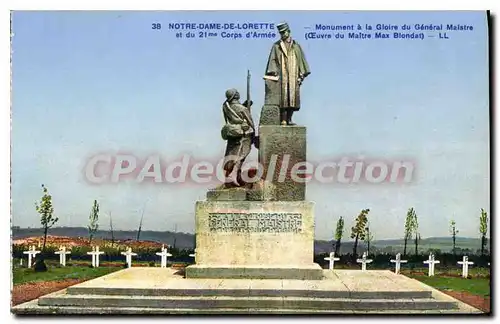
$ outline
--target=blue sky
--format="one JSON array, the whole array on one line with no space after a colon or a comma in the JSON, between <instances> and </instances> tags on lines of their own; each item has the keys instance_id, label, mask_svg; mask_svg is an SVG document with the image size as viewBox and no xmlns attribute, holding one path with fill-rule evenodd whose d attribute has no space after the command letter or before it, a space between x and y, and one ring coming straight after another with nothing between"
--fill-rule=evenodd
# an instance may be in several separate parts
<instances>
[{"instance_id":1,"label":"blue sky","mask_svg":"<svg viewBox=\"0 0 500 324\"><path fill-rule=\"evenodd\" d=\"M307 198L316 202L316 238L331 238L338 216L344 216L348 230L361 209L368 208L373 233L377 239L402 237L406 210L413 206L419 215L421 237L448 236L449 221L455 218L461 236L477 237L480 207L489 211L488 36L485 12L253 12L17 12L13 14L12 67L12 209L14 225L36 227L40 221L33 204L41 196L40 183L47 184L52 194L60 226L86 226L93 199L101 201L101 228L107 229L107 213L112 210L114 226L121 229L137 229L142 208L147 200L144 229L172 230L176 224L179 231L192 232L194 228L194 201L204 199L207 188L123 183L103 186L89 185L83 178L82 169L88 157L98 152L129 151L142 157L153 151L173 159L187 152L199 159L218 159L223 153L225 144L219 137L223 121L220 106L227 88L236 87L244 93L247 68L252 72L253 117L257 121L264 98L262 75L274 39L176 39L173 32L166 28L169 22L289 22L293 36L303 47L312 72L302 88L302 109L294 116L297 122L308 127L308 157L312 160L324 160L330 157L359 155L390 160L403 156L416 161L417 179L410 185L308 185ZM427 38L423 40L304 40L305 28L320 24L465 24L473 26L473 31L448 33L450 39ZM162 22L162 31L151 30L152 22Z\"/></svg>"}]
</instances>

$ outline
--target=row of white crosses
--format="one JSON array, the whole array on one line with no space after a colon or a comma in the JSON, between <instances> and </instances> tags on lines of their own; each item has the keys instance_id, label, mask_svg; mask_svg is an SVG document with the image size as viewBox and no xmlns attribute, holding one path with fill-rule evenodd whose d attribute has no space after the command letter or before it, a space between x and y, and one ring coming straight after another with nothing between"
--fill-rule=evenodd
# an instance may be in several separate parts
<instances>
[{"instance_id":1,"label":"row of white crosses","mask_svg":"<svg viewBox=\"0 0 500 324\"><path fill-rule=\"evenodd\" d=\"M169 253L168 252L167 248L163 245L162 246L161 252L158 252L155 254L161 257L161 268L166 268L167 266L167 261L169 256L173 255ZM137 254L132 252L131 248L130 248L125 252L121 252L121 254L126 256L126 261L129 268L131 267L132 260L132 256L136 256ZM191 257L195 258L195 253L188 255Z\"/></svg>"},{"instance_id":2,"label":"row of white crosses","mask_svg":"<svg viewBox=\"0 0 500 324\"><path fill-rule=\"evenodd\" d=\"M169 256L172 256L172 254L168 253L167 248L162 245L162 251L155 254L161 257L161 268L166 268L167 266L167 260ZM191 254L189 254L189 256L195 258L195 253Z\"/></svg>"},{"instance_id":3,"label":"row of white crosses","mask_svg":"<svg viewBox=\"0 0 500 324\"><path fill-rule=\"evenodd\" d=\"M167 266L167 261L169 256L173 255L169 253L168 252L167 248L163 245L162 246L161 252L158 252L155 254L161 257L161 268L166 268ZM132 262L132 257L137 255L137 253L133 253L130 247L126 252L121 252L121 254L126 256L126 259L127 265L130 269ZM195 258L195 253L188 255L191 257Z\"/></svg>"},{"instance_id":4,"label":"row of white crosses","mask_svg":"<svg viewBox=\"0 0 500 324\"><path fill-rule=\"evenodd\" d=\"M435 260L435 256L431 253L429 256L429 259L423 262L424 264L428 264L429 268L428 272L428 276L434 276L435 274L435 265L440 263L440 261L439 260ZM463 256L463 260L456 263L463 266L462 267L462 277L467 278L468 276L468 269L469 265L475 264L472 262L468 261L468 256ZM399 263L405 263L408 261L404 260L400 260L400 253L398 253L396 259L397 260L391 260L391 262L396 262L396 273L399 273L400 266Z\"/></svg>"},{"instance_id":5,"label":"row of white crosses","mask_svg":"<svg viewBox=\"0 0 500 324\"><path fill-rule=\"evenodd\" d=\"M427 260L422 263L430 265L429 266L428 276L434 276L435 272L435 264L439 264L441 262L435 259L435 255L431 253L428 260ZM468 276L468 266L475 263L468 261L468 256L463 256L463 260L456 263L462 266L462 276L467 279ZM401 263L407 263L407 260L401 260L401 255L402 254L398 253L395 260L393 259L390 260L391 263L395 263L395 273L398 274L400 273ZM329 261L329 270L334 270L334 261L339 261L340 259L335 257L335 252L331 252L328 257L323 258ZM357 259L357 263L362 263L362 271L366 271L366 264L372 262L373 260L367 258L366 252L364 252L361 259Z\"/></svg>"},{"instance_id":6,"label":"row of white crosses","mask_svg":"<svg viewBox=\"0 0 500 324\"><path fill-rule=\"evenodd\" d=\"M462 261L457 262L457 264L462 265L462 277L467 279L468 275L468 271L469 265L475 264L472 262L468 261L468 256L463 256L463 257ZM435 260L435 256L431 253L428 260L424 261L424 264L429 264L429 276L434 276L435 272L435 264L439 264L441 262L437 260ZM490 265L489 262L488 265Z\"/></svg>"},{"instance_id":7,"label":"row of white crosses","mask_svg":"<svg viewBox=\"0 0 500 324\"><path fill-rule=\"evenodd\" d=\"M99 246L94 246L91 252L87 252L87 254L92 256L92 267L99 267L100 255L105 253L103 251L99 251ZM163 244L162 246L161 252L155 254L161 257L161 268L167 268L167 258L173 254L168 253L167 249ZM28 255L28 268L31 268L33 259L37 254L42 252L35 249L35 246L31 246L28 250L23 252L23 253ZM71 251L67 251L65 246L61 246L55 254L59 254L59 261L62 266L66 266L66 255L71 253ZM132 257L137 255L137 253L133 253L130 246L126 252L121 252L121 254L125 256L127 265L130 268L132 265ZM188 255L191 257L195 258L195 253ZM332 266L333 269L333 263Z\"/></svg>"},{"instance_id":8,"label":"row of white crosses","mask_svg":"<svg viewBox=\"0 0 500 324\"><path fill-rule=\"evenodd\" d=\"M28 268L31 268L33 259L36 255L37 254L42 252L38 250L36 250L34 246L32 246L27 250L29 251L24 251L23 254L27 254L28 256ZM55 252L55 254L59 254L59 261L61 265L65 266L66 264L66 255L71 253L70 251L66 251L66 247L60 247L59 251Z\"/></svg>"},{"instance_id":9,"label":"row of white crosses","mask_svg":"<svg viewBox=\"0 0 500 324\"><path fill-rule=\"evenodd\" d=\"M329 261L329 270L333 270L335 261L339 261L340 259L335 257L335 252L330 252L329 257L325 257L324 259ZM367 255L366 252L364 252L362 258L363 259L357 259L357 263L361 263L362 265L362 271L366 271L366 265L367 263L371 263L374 260L370 259L367 259Z\"/></svg>"}]
</instances>

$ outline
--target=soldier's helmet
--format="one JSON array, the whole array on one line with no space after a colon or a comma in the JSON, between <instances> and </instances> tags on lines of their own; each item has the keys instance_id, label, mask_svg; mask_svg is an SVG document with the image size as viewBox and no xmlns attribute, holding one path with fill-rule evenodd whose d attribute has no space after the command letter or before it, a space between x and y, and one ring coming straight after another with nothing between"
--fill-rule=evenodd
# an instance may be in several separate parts
<instances>
[{"instance_id":1,"label":"soldier's helmet","mask_svg":"<svg viewBox=\"0 0 500 324\"><path fill-rule=\"evenodd\" d=\"M239 93L236 89L232 88L233 89L228 89L225 94L227 101L230 101L235 98L239 98Z\"/></svg>"}]
</instances>

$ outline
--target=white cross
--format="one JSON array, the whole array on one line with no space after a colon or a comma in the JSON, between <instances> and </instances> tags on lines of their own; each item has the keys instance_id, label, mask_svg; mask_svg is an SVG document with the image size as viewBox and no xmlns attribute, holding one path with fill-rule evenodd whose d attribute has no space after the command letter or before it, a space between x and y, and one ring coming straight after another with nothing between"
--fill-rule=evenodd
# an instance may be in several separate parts
<instances>
[{"instance_id":1,"label":"white cross","mask_svg":"<svg viewBox=\"0 0 500 324\"><path fill-rule=\"evenodd\" d=\"M66 251L66 247L65 246L61 246L59 251L55 252L55 254L59 254L60 262L60 263L62 266L66 266L66 254L71 254L71 251Z\"/></svg>"},{"instance_id":2,"label":"white cross","mask_svg":"<svg viewBox=\"0 0 500 324\"><path fill-rule=\"evenodd\" d=\"M128 268L130 268L132 265L132 256L136 256L137 254L138 253L133 253L130 246L126 252L121 252L121 254L126 256L126 260Z\"/></svg>"},{"instance_id":3,"label":"white cross","mask_svg":"<svg viewBox=\"0 0 500 324\"><path fill-rule=\"evenodd\" d=\"M407 260L401 260L401 255L402 254L398 253L395 260L391 259L390 262L392 263L396 263L395 266L395 273L399 275L401 263L407 263Z\"/></svg>"},{"instance_id":4,"label":"white cross","mask_svg":"<svg viewBox=\"0 0 500 324\"><path fill-rule=\"evenodd\" d=\"M468 256L463 256L463 261L456 262L462 265L462 276L463 278L467 278L468 276L468 266L474 264L473 262L469 262L468 260Z\"/></svg>"},{"instance_id":5,"label":"white cross","mask_svg":"<svg viewBox=\"0 0 500 324\"><path fill-rule=\"evenodd\" d=\"M366 264L369 263L370 263L374 260L370 259L367 259L367 255L366 252L364 252L362 258L363 259L357 259L357 263L362 263L362 271L366 271Z\"/></svg>"},{"instance_id":6,"label":"white cross","mask_svg":"<svg viewBox=\"0 0 500 324\"><path fill-rule=\"evenodd\" d=\"M155 254L161 257L161 268L166 268L167 266L167 260L168 256L172 256L172 254L168 253L167 248L163 248L165 247L163 245L162 248L161 252Z\"/></svg>"},{"instance_id":7,"label":"white cross","mask_svg":"<svg viewBox=\"0 0 500 324\"><path fill-rule=\"evenodd\" d=\"M435 264L439 264L440 262L441 261L436 261L435 258L434 254L431 253L428 260L423 262L425 264L429 264L429 271L428 275L430 276L434 276Z\"/></svg>"},{"instance_id":8,"label":"white cross","mask_svg":"<svg viewBox=\"0 0 500 324\"><path fill-rule=\"evenodd\" d=\"M42 251L37 251L34 246L30 246L32 247L27 250L29 251L24 251L23 254L28 254L28 268L31 268L32 262L32 257L33 259L36 255L37 254L41 252Z\"/></svg>"},{"instance_id":9,"label":"white cross","mask_svg":"<svg viewBox=\"0 0 500 324\"><path fill-rule=\"evenodd\" d=\"M194 253L188 255L191 257L195 258L195 264L196 262L196 250L195 248Z\"/></svg>"},{"instance_id":10,"label":"white cross","mask_svg":"<svg viewBox=\"0 0 500 324\"><path fill-rule=\"evenodd\" d=\"M334 268L334 262L340 260L339 258L335 258L335 252L330 252L329 257L326 257L323 259L328 260L329 260L329 270L333 270Z\"/></svg>"},{"instance_id":11,"label":"white cross","mask_svg":"<svg viewBox=\"0 0 500 324\"><path fill-rule=\"evenodd\" d=\"M99 260L100 254L104 254L104 252L100 251L99 250L99 246L97 246L92 248L92 252L87 252L88 255L92 255L92 266L96 268L99 267Z\"/></svg>"}]
</instances>

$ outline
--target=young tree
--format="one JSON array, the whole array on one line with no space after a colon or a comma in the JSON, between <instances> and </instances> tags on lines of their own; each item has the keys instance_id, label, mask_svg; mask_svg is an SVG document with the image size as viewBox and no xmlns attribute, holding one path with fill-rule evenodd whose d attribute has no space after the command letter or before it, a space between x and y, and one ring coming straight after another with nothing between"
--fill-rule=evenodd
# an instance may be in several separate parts
<instances>
[{"instance_id":1,"label":"young tree","mask_svg":"<svg viewBox=\"0 0 500 324\"><path fill-rule=\"evenodd\" d=\"M363 209L357 217L356 222L354 227L352 227L351 238L355 240L353 250L353 255L354 261L357 257L357 249L358 241L360 240L364 240L365 238L366 233L367 215L368 214L370 210L368 209Z\"/></svg>"},{"instance_id":2,"label":"young tree","mask_svg":"<svg viewBox=\"0 0 500 324\"><path fill-rule=\"evenodd\" d=\"M174 237L173 246L174 250L176 248L177 232L177 222L174 226Z\"/></svg>"},{"instance_id":3,"label":"young tree","mask_svg":"<svg viewBox=\"0 0 500 324\"><path fill-rule=\"evenodd\" d=\"M371 231L370 230L370 226L368 221L367 223L368 225L366 226L365 231L366 234L364 240L367 245L367 253L369 256L370 252L370 247L371 243L373 240L373 235Z\"/></svg>"},{"instance_id":4,"label":"young tree","mask_svg":"<svg viewBox=\"0 0 500 324\"><path fill-rule=\"evenodd\" d=\"M415 212L413 207L408 210L406 217L405 223L404 242L404 247L403 256L406 256L407 243L408 241L411 237L413 233L414 229L414 220L416 216Z\"/></svg>"},{"instance_id":5,"label":"young tree","mask_svg":"<svg viewBox=\"0 0 500 324\"><path fill-rule=\"evenodd\" d=\"M488 229L488 215L486 211L482 208L481 207L480 223L479 232L480 230L481 238L481 254L483 257L485 248L487 241L486 236Z\"/></svg>"},{"instance_id":6,"label":"young tree","mask_svg":"<svg viewBox=\"0 0 500 324\"><path fill-rule=\"evenodd\" d=\"M40 219L44 232L43 244L41 253L41 257L37 265L35 265L35 270L40 271L46 271L47 268L44 262L46 243L48 231L58 220L58 217L53 217L54 209L52 203L52 196L48 193L48 189L42 183L42 187L43 195L39 203L37 201L35 204L36 211L40 214Z\"/></svg>"},{"instance_id":7,"label":"young tree","mask_svg":"<svg viewBox=\"0 0 500 324\"><path fill-rule=\"evenodd\" d=\"M91 245L93 237L97 231L99 226L98 224L99 212L99 205L96 199L94 201L89 217L89 224L88 228L89 234L89 245Z\"/></svg>"},{"instance_id":8,"label":"young tree","mask_svg":"<svg viewBox=\"0 0 500 324\"><path fill-rule=\"evenodd\" d=\"M456 235L457 235L459 231L456 228L456 224L454 220L451 220L450 225L450 233L452 236L453 244L453 248L452 253L453 251L454 256L456 256Z\"/></svg>"},{"instance_id":9,"label":"young tree","mask_svg":"<svg viewBox=\"0 0 500 324\"><path fill-rule=\"evenodd\" d=\"M418 255L418 243L420 235L418 231L419 231L419 227L417 214L414 211L413 226L413 231L415 235L415 241L414 239L415 245L415 255Z\"/></svg>"},{"instance_id":10,"label":"young tree","mask_svg":"<svg viewBox=\"0 0 500 324\"><path fill-rule=\"evenodd\" d=\"M415 254L418 255L418 245L421 240L421 236L419 232L417 235L416 233L415 242Z\"/></svg>"},{"instance_id":11,"label":"young tree","mask_svg":"<svg viewBox=\"0 0 500 324\"><path fill-rule=\"evenodd\" d=\"M342 216L341 215L339 219L337 222L335 234L335 241L336 239L335 248L335 252L340 255L341 240L343 236L344 226L344 221Z\"/></svg>"},{"instance_id":12,"label":"young tree","mask_svg":"<svg viewBox=\"0 0 500 324\"><path fill-rule=\"evenodd\" d=\"M139 241L140 236L142 228L144 216L145 208L148 201L147 200L144 204L144 206L142 210L142 213L140 221L139 227L137 232L136 241Z\"/></svg>"},{"instance_id":13,"label":"young tree","mask_svg":"<svg viewBox=\"0 0 500 324\"><path fill-rule=\"evenodd\" d=\"M114 246L114 235L112 219L111 210L109 213L110 223L110 227L111 241L111 245Z\"/></svg>"}]
</instances>

